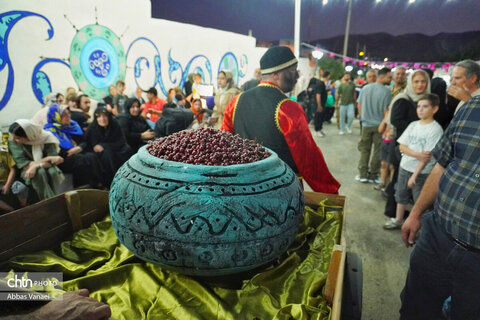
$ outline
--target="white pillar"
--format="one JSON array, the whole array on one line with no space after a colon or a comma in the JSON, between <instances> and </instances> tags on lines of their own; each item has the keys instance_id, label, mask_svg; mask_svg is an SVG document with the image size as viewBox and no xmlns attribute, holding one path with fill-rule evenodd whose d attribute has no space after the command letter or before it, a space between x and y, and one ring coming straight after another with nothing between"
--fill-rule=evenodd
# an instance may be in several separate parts
<instances>
[{"instance_id":1,"label":"white pillar","mask_svg":"<svg viewBox=\"0 0 480 320\"><path fill-rule=\"evenodd\" d=\"M349 32L350 26L350 22L352 7L352 0L348 0L348 11L347 15L346 28L344 41L343 56L345 57L347 54L348 44ZM345 65L345 62L342 63Z\"/></svg>"},{"instance_id":2,"label":"white pillar","mask_svg":"<svg viewBox=\"0 0 480 320\"><path fill-rule=\"evenodd\" d=\"M301 6L301 0L295 0L295 15L294 36L294 53L297 58L299 58L300 52L300 34Z\"/></svg>"}]
</instances>

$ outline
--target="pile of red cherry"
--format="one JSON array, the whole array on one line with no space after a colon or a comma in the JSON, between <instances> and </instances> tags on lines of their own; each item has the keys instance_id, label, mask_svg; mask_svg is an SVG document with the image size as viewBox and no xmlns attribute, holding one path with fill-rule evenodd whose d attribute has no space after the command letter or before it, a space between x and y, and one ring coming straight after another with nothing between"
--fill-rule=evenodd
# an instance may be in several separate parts
<instances>
[{"instance_id":1,"label":"pile of red cherry","mask_svg":"<svg viewBox=\"0 0 480 320\"><path fill-rule=\"evenodd\" d=\"M221 130L216 130L212 128L199 128L201 129L186 130L178 132L169 136L160 138L149 142L147 149L151 155L167 160L199 165L222 166L255 162L266 158L270 156L270 152L256 142L251 140L241 138L239 135L234 135L229 132Z\"/></svg>"}]
</instances>

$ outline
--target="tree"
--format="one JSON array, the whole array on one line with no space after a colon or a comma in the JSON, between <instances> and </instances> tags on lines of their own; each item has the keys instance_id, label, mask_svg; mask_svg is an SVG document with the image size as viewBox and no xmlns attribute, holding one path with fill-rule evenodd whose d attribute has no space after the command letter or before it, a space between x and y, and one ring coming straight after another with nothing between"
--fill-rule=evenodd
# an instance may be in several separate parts
<instances>
[{"instance_id":1,"label":"tree","mask_svg":"<svg viewBox=\"0 0 480 320\"><path fill-rule=\"evenodd\" d=\"M343 75L345 71L344 72L344 67L342 63L333 59L329 58L322 58L317 61L318 66L324 71L328 71L330 74L330 79L336 81L334 80L340 79Z\"/></svg>"}]
</instances>

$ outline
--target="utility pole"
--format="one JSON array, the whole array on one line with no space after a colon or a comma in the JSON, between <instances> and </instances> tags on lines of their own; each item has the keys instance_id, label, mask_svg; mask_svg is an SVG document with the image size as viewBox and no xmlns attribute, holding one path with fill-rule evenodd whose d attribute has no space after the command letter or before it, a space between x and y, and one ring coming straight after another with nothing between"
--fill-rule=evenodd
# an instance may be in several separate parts
<instances>
[{"instance_id":1,"label":"utility pole","mask_svg":"<svg viewBox=\"0 0 480 320\"><path fill-rule=\"evenodd\" d=\"M346 28L344 42L343 55L344 59L347 55L348 45L349 31L350 27L350 23L352 7L352 0L348 0L348 11L347 15ZM345 65L345 62L342 63Z\"/></svg>"},{"instance_id":2,"label":"utility pole","mask_svg":"<svg viewBox=\"0 0 480 320\"><path fill-rule=\"evenodd\" d=\"M297 60L300 56L300 34L301 6L301 0L295 0L295 14L294 35L294 53L297 58Z\"/></svg>"}]
</instances>

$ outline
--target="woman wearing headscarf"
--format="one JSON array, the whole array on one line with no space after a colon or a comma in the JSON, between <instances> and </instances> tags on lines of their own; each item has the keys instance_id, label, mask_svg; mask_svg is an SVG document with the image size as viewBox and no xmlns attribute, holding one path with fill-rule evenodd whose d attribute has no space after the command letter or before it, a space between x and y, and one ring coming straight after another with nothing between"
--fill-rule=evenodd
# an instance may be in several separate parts
<instances>
[{"instance_id":1,"label":"woman wearing headscarf","mask_svg":"<svg viewBox=\"0 0 480 320\"><path fill-rule=\"evenodd\" d=\"M219 129L221 128L223 122L224 112L227 105L236 95L240 93L240 89L235 86L232 73L224 71L220 71L217 78L218 80L218 89L216 93L214 98L215 106L213 110L212 118L214 118L216 128Z\"/></svg>"},{"instance_id":2,"label":"woman wearing headscarf","mask_svg":"<svg viewBox=\"0 0 480 320\"><path fill-rule=\"evenodd\" d=\"M430 93L430 79L428 74L423 70L419 69L410 74L407 81L407 85L404 91L396 96L392 101L390 105L390 122L395 128L395 136L400 137L403 132L412 121L418 120L416 109L416 104L417 102L423 94Z\"/></svg>"},{"instance_id":3,"label":"woman wearing headscarf","mask_svg":"<svg viewBox=\"0 0 480 320\"><path fill-rule=\"evenodd\" d=\"M427 72L419 69L414 71L409 75L406 88L403 92L395 96L389 107L390 123L392 127L393 137L390 144L389 157L389 162L394 168L394 172L392 180L387 187L385 191L387 196L385 211L385 216L392 218L396 217L396 210L397 204L394 196L395 192L394 187L398 177L399 166L401 158L399 147L395 139L399 138L410 123L418 119L416 111L417 107L416 103L419 101L420 97L424 94L430 93L430 78Z\"/></svg>"},{"instance_id":4,"label":"woman wearing headscarf","mask_svg":"<svg viewBox=\"0 0 480 320\"><path fill-rule=\"evenodd\" d=\"M45 130L51 132L59 141L60 150L59 154L65 161L59 167L63 173L71 173L73 176L74 187L90 184L94 188L101 187L100 184L102 181L102 168L99 160L94 154L82 153L82 148L77 144L83 140L83 132L79 125L76 121L71 119L71 114L69 108L65 105L59 105L57 104L50 107L47 116L47 123L44 127Z\"/></svg>"},{"instance_id":5,"label":"woman wearing headscarf","mask_svg":"<svg viewBox=\"0 0 480 320\"><path fill-rule=\"evenodd\" d=\"M53 134L42 129L42 127L33 123L29 120L23 119L19 119L8 128L11 135L8 144L10 153L18 169L21 170L21 176L25 183L32 186L40 200L46 199L56 195L56 189L63 179L63 173L56 167L63 162L63 158L58 155L58 147L59 141Z\"/></svg>"},{"instance_id":6,"label":"woman wearing headscarf","mask_svg":"<svg viewBox=\"0 0 480 320\"><path fill-rule=\"evenodd\" d=\"M131 155L131 149L127 143L125 137L121 128L117 121L113 117L111 113L104 107L98 107L95 112L93 121L90 125L85 136L85 142L81 143L80 146L85 152L90 152L96 155L101 162L104 172L104 182L106 187L109 187L116 172L120 167Z\"/></svg>"},{"instance_id":7,"label":"woman wearing headscarf","mask_svg":"<svg viewBox=\"0 0 480 320\"><path fill-rule=\"evenodd\" d=\"M201 99L195 99L192 101L192 105L190 108L194 115L194 121L197 121L195 122L201 124L204 116L205 110L204 108L203 108Z\"/></svg>"},{"instance_id":8,"label":"woman wearing headscarf","mask_svg":"<svg viewBox=\"0 0 480 320\"><path fill-rule=\"evenodd\" d=\"M140 147L146 144L148 140L149 140L155 137L154 131L152 131L145 118L141 117L140 101L135 98L131 98L126 101L125 106L127 113L122 115L117 118L118 122L121 127L126 138L127 143L131 148L133 153L136 153Z\"/></svg>"},{"instance_id":9,"label":"woman wearing headscarf","mask_svg":"<svg viewBox=\"0 0 480 320\"><path fill-rule=\"evenodd\" d=\"M440 99L440 104L438 110L434 115L434 118L442 127L444 131L447 128L453 117L454 113L448 107L447 100L448 102L447 93L447 84L441 77L436 77L431 80L431 92L437 94Z\"/></svg>"}]
</instances>

